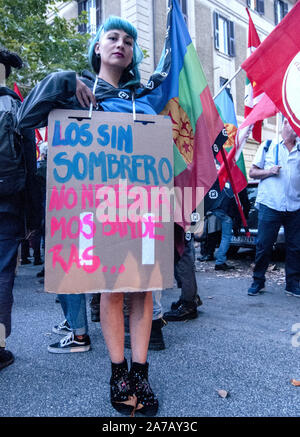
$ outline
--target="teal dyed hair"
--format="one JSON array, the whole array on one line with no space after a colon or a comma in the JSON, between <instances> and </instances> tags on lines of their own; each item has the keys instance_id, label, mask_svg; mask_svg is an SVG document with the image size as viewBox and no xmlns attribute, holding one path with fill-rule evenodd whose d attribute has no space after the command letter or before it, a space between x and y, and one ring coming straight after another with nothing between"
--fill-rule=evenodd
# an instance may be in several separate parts
<instances>
[{"instance_id":1,"label":"teal dyed hair","mask_svg":"<svg viewBox=\"0 0 300 437\"><path fill-rule=\"evenodd\" d=\"M119 83L120 87L131 87L140 84L140 75L138 67L143 58L143 53L139 46L137 42L137 31L135 27L128 21L116 16L110 16L99 28L97 32L95 37L90 44L88 54L89 61L95 73L99 74L101 63L101 58L96 56L94 48L95 48L95 44L99 42L103 34L110 30L115 29L121 29L133 38L134 42L133 51L133 58L131 63L124 71L122 75Z\"/></svg>"}]
</instances>

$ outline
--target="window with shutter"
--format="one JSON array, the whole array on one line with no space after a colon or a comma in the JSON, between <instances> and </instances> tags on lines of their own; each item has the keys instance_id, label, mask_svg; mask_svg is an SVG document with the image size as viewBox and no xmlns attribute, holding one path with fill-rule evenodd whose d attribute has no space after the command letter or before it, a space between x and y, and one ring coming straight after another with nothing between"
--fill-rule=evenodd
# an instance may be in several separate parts
<instances>
[{"instance_id":1,"label":"window with shutter","mask_svg":"<svg viewBox=\"0 0 300 437\"><path fill-rule=\"evenodd\" d=\"M229 54L229 40L228 23L226 19L219 15L219 51L225 54Z\"/></svg>"},{"instance_id":2,"label":"window with shutter","mask_svg":"<svg viewBox=\"0 0 300 437\"><path fill-rule=\"evenodd\" d=\"M235 46L234 29L234 23L231 21L228 22L229 34L229 52L228 54L233 57L235 56Z\"/></svg>"},{"instance_id":3,"label":"window with shutter","mask_svg":"<svg viewBox=\"0 0 300 437\"><path fill-rule=\"evenodd\" d=\"M96 0L96 29L98 29L102 22L102 21L101 0Z\"/></svg>"},{"instance_id":4,"label":"window with shutter","mask_svg":"<svg viewBox=\"0 0 300 437\"><path fill-rule=\"evenodd\" d=\"M288 3L282 1L281 3L283 4L283 17L288 14Z\"/></svg>"},{"instance_id":5,"label":"window with shutter","mask_svg":"<svg viewBox=\"0 0 300 437\"><path fill-rule=\"evenodd\" d=\"M264 0L257 0L257 2L256 9L258 13L263 15L264 13Z\"/></svg>"},{"instance_id":6,"label":"window with shutter","mask_svg":"<svg viewBox=\"0 0 300 437\"><path fill-rule=\"evenodd\" d=\"M276 26L284 17L288 12L288 5L286 2L279 0L275 0L274 3L274 21Z\"/></svg>"},{"instance_id":7,"label":"window with shutter","mask_svg":"<svg viewBox=\"0 0 300 437\"><path fill-rule=\"evenodd\" d=\"M214 27L214 41L215 49L219 50L219 14L215 12L213 13Z\"/></svg>"},{"instance_id":8,"label":"window with shutter","mask_svg":"<svg viewBox=\"0 0 300 437\"><path fill-rule=\"evenodd\" d=\"M82 11L86 11L87 14L88 24L82 24L78 26L78 31L82 33L88 32L94 36L98 28L102 21L101 8L102 4L101 0L87 0L85 1L78 1L78 15L80 15Z\"/></svg>"},{"instance_id":9,"label":"window with shutter","mask_svg":"<svg viewBox=\"0 0 300 437\"><path fill-rule=\"evenodd\" d=\"M95 4L96 0L88 0L88 6L87 4L88 12L88 21L89 19L87 31L91 34L94 35L96 32L96 9Z\"/></svg>"},{"instance_id":10,"label":"window with shutter","mask_svg":"<svg viewBox=\"0 0 300 437\"><path fill-rule=\"evenodd\" d=\"M188 25L188 17L187 4L187 0L179 0L179 4L181 8L184 19L186 24Z\"/></svg>"},{"instance_id":11,"label":"window with shutter","mask_svg":"<svg viewBox=\"0 0 300 437\"><path fill-rule=\"evenodd\" d=\"M248 7L253 10L257 11L259 14L263 15L264 13L264 0L247 0L246 2Z\"/></svg>"},{"instance_id":12,"label":"window with shutter","mask_svg":"<svg viewBox=\"0 0 300 437\"><path fill-rule=\"evenodd\" d=\"M83 11L87 11L87 1L78 1L78 15L79 17L82 12ZM84 23L83 23L78 26L78 31L81 33L86 33L87 31L87 25Z\"/></svg>"},{"instance_id":13,"label":"window with shutter","mask_svg":"<svg viewBox=\"0 0 300 437\"><path fill-rule=\"evenodd\" d=\"M234 57L235 55L235 48L234 27L234 23L216 12L213 13L214 31L214 41L215 49L227 55Z\"/></svg>"},{"instance_id":14,"label":"window with shutter","mask_svg":"<svg viewBox=\"0 0 300 437\"><path fill-rule=\"evenodd\" d=\"M279 4L278 0L275 0L274 3L274 21L275 25L277 25L279 21L278 18L278 2Z\"/></svg>"},{"instance_id":15,"label":"window with shutter","mask_svg":"<svg viewBox=\"0 0 300 437\"><path fill-rule=\"evenodd\" d=\"M219 79L220 83L220 87L221 89L224 85L228 80L229 79L220 76Z\"/></svg>"}]
</instances>

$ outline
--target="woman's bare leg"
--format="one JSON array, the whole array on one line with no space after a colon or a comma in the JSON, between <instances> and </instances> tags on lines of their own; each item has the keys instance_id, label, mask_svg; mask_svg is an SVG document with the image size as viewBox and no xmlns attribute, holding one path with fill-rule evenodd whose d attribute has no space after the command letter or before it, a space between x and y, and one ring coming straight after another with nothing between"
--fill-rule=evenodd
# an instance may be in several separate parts
<instances>
[{"instance_id":1,"label":"woman's bare leg","mask_svg":"<svg viewBox=\"0 0 300 437\"><path fill-rule=\"evenodd\" d=\"M132 358L132 362L145 364L147 360L147 355L152 323L153 307L152 292L132 292L130 295L130 314L129 318Z\"/></svg>"},{"instance_id":2,"label":"woman's bare leg","mask_svg":"<svg viewBox=\"0 0 300 437\"><path fill-rule=\"evenodd\" d=\"M111 361L114 363L120 363L124 361L124 327L123 304L124 293L112 293L102 293L101 297L100 314L102 332L107 346Z\"/></svg>"}]
</instances>

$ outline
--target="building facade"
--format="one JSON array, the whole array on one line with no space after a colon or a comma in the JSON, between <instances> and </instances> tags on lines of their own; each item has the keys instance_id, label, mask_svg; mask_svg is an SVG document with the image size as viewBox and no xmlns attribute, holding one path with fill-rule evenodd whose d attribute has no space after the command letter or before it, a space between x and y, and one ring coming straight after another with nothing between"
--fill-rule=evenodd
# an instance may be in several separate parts
<instances>
[{"instance_id":1,"label":"building facade","mask_svg":"<svg viewBox=\"0 0 300 437\"><path fill-rule=\"evenodd\" d=\"M261 41L266 37L293 6L298 0L178 0L180 4L193 42L196 48L213 96L227 80L230 79L245 59L247 55L248 25L248 16L246 12L246 7L250 9L251 16ZM94 34L98 26L111 14L121 16L132 22L138 29L140 46L148 52L141 67L142 80L146 82L158 63L164 43L166 27L167 0L79 0L60 4L60 13L66 17L76 17L83 9L87 13L88 24L80 27L79 31ZM246 76L243 70L230 84L231 92L234 100L238 122L243 121L245 84ZM255 141L249 139L244 150L244 155L247 168L250 166L258 145ZM275 137L276 123L275 117L264 121L263 132L263 139Z\"/></svg>"}]
</instances>

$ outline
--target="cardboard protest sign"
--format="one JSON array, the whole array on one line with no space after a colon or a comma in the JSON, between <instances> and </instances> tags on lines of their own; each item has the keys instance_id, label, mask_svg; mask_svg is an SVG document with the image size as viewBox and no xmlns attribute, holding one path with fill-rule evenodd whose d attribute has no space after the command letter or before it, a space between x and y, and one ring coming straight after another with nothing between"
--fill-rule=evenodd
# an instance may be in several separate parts
<instances>
[{"instance_id":1,"label":"cardboard protest sign","mask_svg":"<svg viewBox=\"0 0 300 437\"><path fill-rule=\"evenodd\" d=\"M156 290L173 287L173 210L172 206L173 166L172 132L170 118L161 116L138 115L136 122L130 114L94 112L91 120L87 118L87 111L54 110L49 114L46 222L45 274L45 288L47 292L64 293L78 293L111 291L120 292Z\"/></svg>"}]
</instances>

